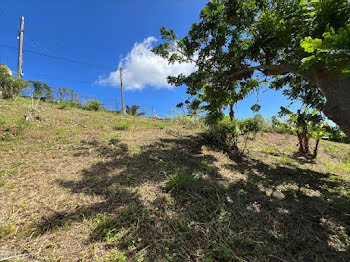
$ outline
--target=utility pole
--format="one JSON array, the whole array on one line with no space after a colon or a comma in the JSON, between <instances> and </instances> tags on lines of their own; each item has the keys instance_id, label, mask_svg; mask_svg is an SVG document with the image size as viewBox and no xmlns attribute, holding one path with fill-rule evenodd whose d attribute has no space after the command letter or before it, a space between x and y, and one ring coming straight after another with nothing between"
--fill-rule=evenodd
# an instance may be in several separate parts
<instances>
[{"instance_id":1,"label":"utility pole","mask_svg":"<svg viewBox=\"0 0 350 262\"><path fill-rule=\"evenodd\" d=\"M23 73L22 72L23 54L23 42L24 24L24 17L22 16L21 18L19 34L18 40L19 40L18 58L18 62L17 75L18 78L21 78Z\"/></svg>"},{"instance_id":2,"label":"utility pole","mask_svg":"<svg viewBox=\"0 0 350 262\"><path fill-rule=\"evenodd\" d=\"M124 99L123 86L122 75L123 69L124 68L120 67L120 79L121 93L122 109L122 114L125 114Z\"/></svg>"}]
</instances>

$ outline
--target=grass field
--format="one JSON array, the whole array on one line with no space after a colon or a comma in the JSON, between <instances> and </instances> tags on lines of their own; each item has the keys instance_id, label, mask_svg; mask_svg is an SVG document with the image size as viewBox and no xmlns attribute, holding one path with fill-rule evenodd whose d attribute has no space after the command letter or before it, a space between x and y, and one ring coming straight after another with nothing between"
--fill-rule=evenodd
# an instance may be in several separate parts
<instances>
[{"instance_id":1,"label":"grass field","mask_svg":"<svg viewBox=\"0 0 350 262\"><path fill-rule=\"evenodd\" d=\"M60 109L54 104L40 104L41 121L25 122L23 118L31 104L28 100L20 99L16 101L0 100L0 252L16 252L23 255L16 260L26 261L350 261L350 145L321 140L318 160L306 159L297 155L296 137L285 134L259 133L255 140L249 138L244 154L225 154L206 144L201 135L202 130L176 124L171 121L122 116L107 112L94 112L78 109Z\"/></svg>"}]
</instances>

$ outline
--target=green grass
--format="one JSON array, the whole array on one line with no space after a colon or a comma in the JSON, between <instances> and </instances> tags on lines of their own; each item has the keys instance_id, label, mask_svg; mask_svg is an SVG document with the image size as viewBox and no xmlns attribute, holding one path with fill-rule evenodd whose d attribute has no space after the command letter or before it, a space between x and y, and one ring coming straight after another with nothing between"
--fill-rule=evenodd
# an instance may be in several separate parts
<instances>
[{"instance_id":1,"label":"green grass","mask_svg":"<svg viewBox=\"0 0 350 262\"><path fill-rule=\"evenodd\" d=\"M280 157L280 162L284 164L292 164L294 161L292 158L286 155L284 155Z\"/></svg>"},{"instance_id":2,"label":"green grass","mask_svg":"<svg viewBox=\"0 0 350 262\"><path fill-rule=\"evenodd\" d=\"M264 153L275 156L279 156L281 153L277 150L273 148L269 147L262 147L261 149Z\"/></svg>"},{"instance_id":3,"label":"green grass","mask_svg":"<svg viewBox=\"0 0 350 262\"><path fill-rule=\"evenodd\" d=\"M128 130L130 128L131 124L128 120L119 120L114 123L114 128L117 130Z\"/></svg>"},{"instance_id":4,"label":"green grass","mask_svg":"<svg viewBox=\"0 0 350 262\"><path fill-rule=\"evenodd\" d=\"M295 147L291 146L286 146L286 150L290 152L296 152L297 150Z\"/></svg>"},{"instance_id":5,"label":"green grass","mask_svg":"<svg viewBox=\"0 0 350 262\"><path fill-rule=\"evenodd\" d=\"M166 182L166 186L168 190L174 190L178 191L185 190L190 190L196 185L196 181L195 177L191 174L187 173L186 170L180 169L176 170L174 170L172 174L171 174Z\"/></svg>"}]
</instances>

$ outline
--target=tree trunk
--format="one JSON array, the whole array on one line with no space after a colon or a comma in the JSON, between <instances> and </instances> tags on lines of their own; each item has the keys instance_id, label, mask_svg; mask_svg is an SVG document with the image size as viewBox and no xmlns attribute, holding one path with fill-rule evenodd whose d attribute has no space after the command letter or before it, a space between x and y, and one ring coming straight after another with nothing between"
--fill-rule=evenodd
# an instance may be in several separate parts
<instances>
[{"instance_id":1,"label":"tree trunk","mask_svg":"<svg viewBox=\"0 0 350 262\"><path fill-rule=\"evenodd\" d=\"M303 153L303 143L302 134L298 132L297 131L297 135L299 144L299 152L302 153Z\"/></svg>"},{"instance_id":2,"label":"tree trunk","mask_svg":"<svg viewBox=\"0 0 350 262\"><path fill-rule=\"evenodd\" d=\"M230 117L230 121L233 122L234 118L233 104L230 104L230 110L229 115Z\"/></svg>"},{"instance_id":3,"label":"tree trunk","mask_svg":"<svg viewBox=\"0 0 350 262\"><path fill-rule=\"evenodd\" d=\"M315 149L314 147L313 157L316 158L317 156L318 151L318 147L320 139L317 139L316 142Z\"/></svg>"},{"instance_id":4,"label":"tree trunk","mask_svg":"<svg viewBox=\"0 0 350 262\"><path fill-rule=\"evenodd\" d=\"M309 139L307 133L308 135L307 127L303 127L302 132L303 148L303 153L308 154L309 152Z\"/></svg>"},{"instance_id":5,"label":"tree trunk","mask_svg":"<svg viewBox=\"0 0 350 262\"><path fill-rule=\"evenodd\" d=\"M306 133L305 135L304 133L304 153L307 154L309 153L309 138Z\"/></svg>"},{"instance_id":6,"label":"tree trunk","mask_svg":"<svg viewBox=\"0 0 350 262\"><path fill-rule=\"evenodd\" d=\"M337 124L344 133L350 138L350 78L342 79L339 75L331 74L326 71L321 71L316 74L316 78L318 85L321 89L325 96L327 100L325 107L323 111L326 116Z\"/></svg>"}]
</instances>

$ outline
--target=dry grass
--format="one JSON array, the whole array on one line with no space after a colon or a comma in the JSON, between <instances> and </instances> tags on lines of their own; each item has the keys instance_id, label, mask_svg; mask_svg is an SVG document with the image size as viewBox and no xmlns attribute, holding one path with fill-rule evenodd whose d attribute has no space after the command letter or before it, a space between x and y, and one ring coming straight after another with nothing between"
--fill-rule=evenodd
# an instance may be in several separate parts
<instances>
[{"instance_id":1,"label":"dry grass","mask_svg":"<svg viewBox=\"0 0 350 262\"><path fill-rule=\"evenodd\" d=\"M76 109L62 110L53 105L41 104L42 121L26 123L21 121L29 105L28 101L22 99L12 102L0 100L0 199L0 250L9 250L28 255L24 261L350 261L350 168L349 164L350 146L321 140L319 157L316 161L304 158L294 153L293 148L297 149L296 138L288 135L262 133L254 140L249 140L244 154L229 156L206 145L199 134L200 130L188 129L170 122L144 118L122 117L106 112L93 112ZM115 130L115 122L121 120L128 123L128 130ZM282 197L281 201L274 198L274 191Z\"/></svg>"}]
</instances>

